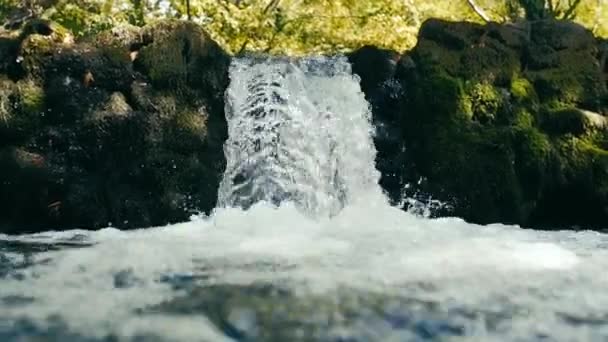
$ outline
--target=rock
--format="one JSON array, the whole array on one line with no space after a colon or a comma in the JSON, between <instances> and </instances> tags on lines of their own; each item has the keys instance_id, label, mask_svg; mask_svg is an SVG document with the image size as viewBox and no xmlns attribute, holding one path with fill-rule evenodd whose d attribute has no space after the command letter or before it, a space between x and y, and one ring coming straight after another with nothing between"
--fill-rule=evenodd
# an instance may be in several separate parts
<instances>
[{"instance_id":1,"label":"rock","mask_svg":"<svg viewBox=\"0 0 608 342\"><path fill-rule=\"evenodd\" d=\"M394 51L378 48L371 46L365 46L348 55L349 62L352 64L352 71L361 78L361 85L362 89L366 95L376 88L380 88L385 82L394 76L400 55Z\"/></svg>"},{"instance_id":2,"label":"rock","mask_svg":"<svg viewBox=\"0 0 608 342\"><path fill-rule=\"evenodd\" d=\"M36 131L40 126L44 102L44 93L42 88L30 79L25 79L21 80L16 83L4 78L0 78L0 143L9 143L29 135Z\"/></svg>"},{"instance_id":3,"label":"rock","mask_svg":"<svg viewBox=\"0 0 608 342\"><path fill-rule=\"evenodd\" d=\"M151 28L117 27L92 39L74 42L61 36L61 30L54 29L50 32L23 28L14 56L19 59L18 72L7 77L0 75L0 232L19 232L75 228L96 229L110 225L121 228L147 227L187 220L192 214L211 211L215 206L217 191L225 163L222 147L227 134L223 108L223 93L227 84L229 58L197 25L175 22L161 23ZM149 70L150 53L168 53L167 46L175 36L186 40L194 46L180 72L172 73L168 65ZM132 53L141 49L143 58L133 59Z\"/></svg>"},{"instance_id":4,"label":"rock","mask_svg":"<svg viewBox=\"0 0 608 342\"><path fill-rule=\"evenodd\" d=\"M19 71L17 58L19 46L19 42L18 38L9 32L4 32L0 31L0 74L5 74L9 76L14 77Z\"/></svg>"},{"instance_id":5,"label":"rock","mask_svg":"<svg viewBox=\"0 0 608 342\"><path fill-rule=\"evenodd\" d=\"M597 57L597 46L592 34L576 24L554 21L543 21L513 25L458 23L429 20L422 26L417 46L403 58L395 74L402 88L398 109L400 115L398 121L405 150L402 165L397 171L401 178L400 191L390 187L386 189L396 203L404 190L408 195L423 194L449 204L438 215L455 215L476 223L503 222L543 228L581 227L598 229L608 221L608 149L605 117L601 113L607 112L606 87ZM381 173L394 173L394 169L378 164ZM387 148L378 144L379 155ZM387 116L375 109L374 116Z\"/></svg>"},{"instance_id":6,"label":"rock","mask_svg":"<svg viewBox=\"0 0 608 342\"><path fill-rule=\"evenodd\" d=\"M595 112L584 110L580 110L580 111L585 119L585 125L588 131L599 130L599 131L608 129L608 119L607 117Z\"/></svg>"},{"instance_id":7,"label":"rock","mask_svg":"<svg viewBox=\"0 0 608 342\"><path fill-rule=\"evenodd\" d=\"M103 49L110 47L111 48L120 48L125 52L129 51L129 52L138 50L144 45L144 38L142 28L135 26L126 24L122 24L100 33L93 38L94 45L98 48Z\"/></svg>"},{"instance_id":8,"label":"rock","mask_svg":"<svg viewBox=\"0 0 608 342\"><path fill-rule=\"evenodd\" d=\"M539 124L546 133L557 135L562 135L571 134L577 136L582 136L589 135L597 131L603 134L608 125L608 119L600 114L589 111L576 108L569 108L553 111L544 111L540 113Z\"/></svg>"},{"instance_id":9,"label":"rock","mask_svg":"<svg viewBox=\"0 0 608 342\"><path fill-rule=\"evenodd\" d=\"M582 26L576 23L570 21L552 20L541 20L530 23L531 28L530 39L533 44L539 46L549 46L557 51L564 50L570 50L574 51L594 49L596 46L596 42L592 33Z\"/></svg>"},{"instance_id":10,"label":"rock","mask_svg":"<svg viewBox=\"0 0 608 342\"><path fill-rule=\"evenodd\" d=\"M2 146L0 150L0 168L2 174L0 185L0 230L9 233L20 233L36 231L42 226L54 221L54 216L50 206L56 202L53 197L53 184L48 181L48 169L44 156L20 147L10 146Z\"/></svg>"},{"instance_id":11,"label":"rock","mask_svg":"<svg viewBox=\"0 0 608 342\"><path fill-rule=\"evenodd\" d=\"M365 46L349 54L348 59L352 66L352 72L361 78L361 87L374 112L373 123L375 128L374 141L378 151L376 158L376 165L384 171L381 176L380 184L387 189L400 189L401 181L398 169L404 161L403 148L398 111L398 100L401 95L400 83L396 81L397 66L401 58L400 54L394 51L369 46ZM394 193L393 197L397 197L401 194Z\"/></svg>"},{"instance_id":12,"label":"rock","mask_svg":"<svg viewBox=\"0 0 608 342\"><path fill-rule=\"evenodd\" d=\"M54 27L55 25L49 21L41 19L32 19L26 23L22 30L21 35L23 37L35 34L46 36L50 36L57 31L57 27Z\"/></svg>"},{"instance_id":13,"label":"rock","mask_svg":"<svg viewBox=\"0 0 608 342\"><path fill-rule=\"evenodd\" d=\"M90 119L94 121L102 121L110 117L114 116L125 117L130 115L133 113L133 109L131 107L128 103L125 96L119 92L113 92L109 97L109 98L105 104L103 104L101 109L94 112Z\"/></svg>"},{"instance_id":14,"label":"rock","mask_svg":"<svg viewBox=\"0 0 608 342\"><path fill-rule=\"evenodd\" d=\"M163 88L186 86L205 89L211 95L217 96L226 86L228 81L226 72L229 61L226 53L209 36L201 27L191 22L177 21L164 21L145 29L143 33L143 46L139 51L136 63L143 72L148 75L153 85Z\"/></svg>"}]
</instances>

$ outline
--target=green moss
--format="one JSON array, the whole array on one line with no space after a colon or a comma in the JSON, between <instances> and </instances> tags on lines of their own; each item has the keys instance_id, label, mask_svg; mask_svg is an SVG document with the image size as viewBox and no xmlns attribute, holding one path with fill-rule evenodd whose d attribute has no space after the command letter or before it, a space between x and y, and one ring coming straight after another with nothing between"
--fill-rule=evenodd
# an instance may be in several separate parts
<instances>
[{"instance_id":1,"label":"green moss","mask_svg":"<svg viewBox=\"0 0 608 342\"><path fill-rule=\"evenodd\" d=\"M180 104L180 109L168 123L167 121L168 128L164 137L166 144L176 151L185 151L194 148L202 148L207 138L207 115L205 111Z\"/></svg>"},{"instance_id":2,"label":"green moss","mask_svg":"<svg viewBox=\"0 0 608 342\"><path fill-rule=\"evenodd\" d=\"M27 136L38 128L40 124L41 113L44 109L44 94L43 89L30 80L21 80L15 84L11 80L2 79L0 82L0 129L2 138L8 141L13 141Z\"/></svg>"},{"instance_id":3,"label":"green moss","mask_svg":"<svg viewBox=\"0 0 608 342\"><path fill-rule=\"evenodd\" d=\"M44 77L43 72L44 70L43 65L44 61L48 56L52 55L55 47L55 44L52 38L46 36L36 35L31 35L25 38L21 44L20 52L21 62L24 70L31 76L40 79Z\"/></svg>"},{"instance_id":4,"label":"green moss","mask_svg":"<svg viewBox=\"0 0 608 342\"><path fill-rule=\"evenodd\" d=\"M131 106L127 102L126 98L122 93L118 92L114 92L108 96L107 100L99 105L100 108L93 111L89 117L88 115L88 120L92 121L96 121L100 123L109 118L117 118L119 117L124 118L129 116L133 113Z\"/></svg>"},{"instance_id":5,"label":"green moss","mask_svg":"<svg viewBox=\"0 0 608 342\"><path fill-rule=\"evenodd\" d=\"M459 70L461 52L445 48L436 42L431 40L421 40L416 47L417 58L427 64L434 64L446 72L455 74L455 71Z\"/></svg>"},{"instance_id":6,"label":"green moss","mask_svg":"<svg viewBox=\"0 0 608 342\"><path fill-rule=\"evenodd\" d=\"M607 91L595 58L591 51L572 51L566 50L558 54L559 64L555 67L546 69L526 72L526 77L531 80L540 99L544 103L559 103L565 106L573 106L582 105L588 108L598 108L602 106L602 100L606 95Z\"/></svg>"},{"instance_id":7,"label":"green moss","mask_svg":"<svg viewBox=\"0 0 608 342\"><path fill-rule=\"evenodd\" d=\"M30 79L25 79L17 82L17 94L21 111L26 115L30 116L35 115L39 115L44 110L45 96L43 88L32 80Z\"/></svg>"},{"instance_id":8,"label":"green moss","mask_svg":"<svg viewBox=\"0 0 608 342\"><path fill-rule=\"evenodd\" d=\"M454 211L450 213L478 223L501 222L515 222L521 224L563 224L574 219L596 223L605 220L604 208L608 198L608 175L608 120L598 113L605 113L606 86L601 81L601 75L590 44L578 47L557 49L536 46L507 45L484 28L462 25L445 24L424 36L411 54L415 65L399 76L404 87L405 106L401 117L409 166L404 168L403 176L410 184L423 176L426 181L415 190L451 204ZM580 199L579 213L568 216L564 200L571 198ZM451 37L455 29L464 44L454 44L454 40L440 38Z\"/></svg>"},{"instance_id":9,"label":"green moss","mask_svg":"<svg viewBox=\"0 0 608 342\"><path fill-rule=\"evenodd\" d=\"M520 107L515 110L515 112L513 124L515 126L524 128L533 127L536 121L533 114L531 114L529 110L523 107Z\"/></svg>"},{"instance_id":10,"label":"green moss","mask_svg":"<svg viewBox=\"0 0 608 342\"><path fill-rule=\"evenodd\" d=\"M460 79L451 76L444 72L434 73L427 74L427 78L416 87L416 96L414 100L414 106L422 110L427 110L435 114L424 117L425 120L430 120L443 119L449 117L456 119L468 118L471 104L468 102L463 83ZM432 93L432 96L427 96Z\"/></svg>"},{"instance_id":11,"label":"green moss","mask_svg":"<svg viewBox=\"0 0 608 342\"><path fill-rule=\"evenodd\" d=\"M12 100L13 93L14 89L14 83L8 79L0 78L0 126L8 126L10 121L12 120L14 109L14 104Z\"/></svg>"},{"instance_id":12,"label":"green moss","mask_svg":"<svg viewBox=\"0 0 608 342\"><path fill-rule=\"evenodd\" d=\"M494 86L484 82L482 83L472 82L467 85L467 92L471 107L472 119L483 124L491 123L495 121L503 105L503 97Z\"/></svg>"},{"instance_id":13,"label":"green moss","mask_svg":"<svg viewBox=\"0 0 608 342\"><path fill-rule=\"evenodd\" d=\"M199 111L194 111L183 111L177 114L175 122L177 128L182 131L192 134L199 135L204 135L206 131L206 125L207 117L206 113Z\"/></svg>"},{"instance_id":14,"label":"green moss","mask_svg":"<svg viewBox=\"0 0 608 342\"><path fill-rule=\"evenodd\" d=\"M156 108L159 112L161 114L161 118L166 119L174 117L177 112L178 105L175 96L170 94L160 94L157 96L155 96L153 100Z\"/></svg>"},{"instance_id":15,"label":"green moss","mask_svg":"<svg viewBox=\"0 0 608 342\"><path fill-rule=\"evenodd\" d=\"M537 96L535 92L534 87L526 78L520 77L513 77L510 87L510 92L514 100L522 104L529 104L533 103L537 101Z\"/></svg>"},{"instance_id":16,"label":"green moss","mask_svg":"<svg viewBox=\"0 0 608 342\"><path fill-rule=\"evenodd\" d=\"M587 186L591 188L608 185L608 179L595 177L597 166L600 166L604 174L608 171L608 151L602 149L586 140L572 136L567 136L555 141L557 148L560 168L559 181L563 183L576 183Z\"/></svg>"},{"instance_id":17,"label":"green moss","mask_svg":"<svg viewBox=\"0 0 608 342\"><path fill-rule=\"evenodd\" d=\"M141 28L124 24L102 32L95 36L92 44L96 47L113 63L118 65L120 64L131 63L131 58L130 54L133 46L143 43Z\"/></svg>"}]
</instances>

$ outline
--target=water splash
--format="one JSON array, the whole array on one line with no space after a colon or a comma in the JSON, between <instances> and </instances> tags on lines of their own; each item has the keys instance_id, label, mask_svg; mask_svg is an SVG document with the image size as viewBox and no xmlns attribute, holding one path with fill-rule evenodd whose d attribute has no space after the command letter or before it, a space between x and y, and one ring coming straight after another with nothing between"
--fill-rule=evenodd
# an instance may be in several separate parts
<instances>
[{"instance_id":1,"label":"water splash","mask_svg":"<svg viewBox=\"0 0 608 342\"><path fill-rule=\"evenodd\" d=\"M247 208L258 202L267 202L277 205L285 201L293 202L301 211L316 217L333 215L346 205L371 192L381 192L378 186L379 173L374 167L375 151L371 137L370 110L360 88L358 79L352 75L350 65L345 58L319 57L295 60L271 58L267 59L242 59L234 61L230 69L231 83L227 93L227 114L229 138L225 145L227 168L218 193L218 201L221 207L240 207Z\"/></svg>"}]
</instances>

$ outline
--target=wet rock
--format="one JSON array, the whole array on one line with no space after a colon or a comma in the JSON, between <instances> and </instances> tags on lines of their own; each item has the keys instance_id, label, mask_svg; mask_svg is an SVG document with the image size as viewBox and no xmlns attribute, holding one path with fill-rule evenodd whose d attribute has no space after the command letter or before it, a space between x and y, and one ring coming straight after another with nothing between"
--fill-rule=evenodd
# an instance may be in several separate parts
<instances>
[{"instance_id":1,"label":"wet rock","mask_svg":"<svg viewBox=\"0 0 608 342\"><path fill-rule=\"evenodd\" d=\"M373 122L375 128L374 137L374 142L377 148L376 163L377 167L383 171L381 176L380 183L385 189L394 189L399 192L401 180L398 170L404 162L403 147L398 110L401 93L401 85L396 79L397 64L400 63L401 55L394 51L369 46L365 46L349 54L348 59L352 66L352 72L360 77L362 90L374 113ZM392 197L399 197L401 193L393 193Z\"/></svg>"}]
</instances>

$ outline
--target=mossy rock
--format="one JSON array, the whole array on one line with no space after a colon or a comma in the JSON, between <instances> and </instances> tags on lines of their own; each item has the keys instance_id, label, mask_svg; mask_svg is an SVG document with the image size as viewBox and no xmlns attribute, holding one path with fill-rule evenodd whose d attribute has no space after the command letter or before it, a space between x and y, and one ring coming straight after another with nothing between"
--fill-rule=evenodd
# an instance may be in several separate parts
<instances>
[{"instance_id":1,"label":"mossy rock","mask_svg":"<svg viewBox=\"0 0 608 342\"><path fill-rule=\"evenodd\" d=\"M27 22L22 29L20 33L20 37L22 40L31 35L36 35L47 36L53 41L57 43L69 44L74 42L74 38L69 30L57 23L43 19L32 19Z\"/></svg>"},{"instance_id":2,"label":"mossy rock","mask_svg":"<svg viewBox=\"0 0 608 342\"><path fill-rule=\"evenodd\" d=\"M449 49L456 50L462 50L471 46L484 31L484 27L478 24L461 22L453 22L437 19L430 19L424 22L419 32L419 41L429 40L434 41Z\"/></svg>"},{"instance_id":3,"label":"mossy rock","mask_svg":"<svg viewBox=\"0 0 608 342\"><path fill-rule=\"evenodd\" d=\"M560 103L566 106L582 106L594 110L598 109L605 105L604 98L608 92L596 59L592 51L561 51L556 57L558 61L556 66L542 70L530 71L525 72L525 76L533 83L537 94L542 102L549 102Z\"/></svg>"},{"instance_id":4,"label":"mossy rock","mask_svg":"<svg viewBox=\"0 0 608 342\"><path fill-rule=\"evenodd\" d=\"M50 76L46 81L45 89L46 97L46 105L47 109L44 118L44 122L49 125L66 124L74 124L83 119L91 117L96 112L103 108L110 98L111 92L99 87L87 87L80 79L67 75Z\"/></svg>"},{"instance_id":5,"label":"mossy rock","mask_svg":"<svg viewBox=\"0 0 608 342\"><path fill-rule=\"evenodd\" d=\"M419 35L419 41L413 52L418 56L418 61L423 60L427 63L431 62L451 75L468 79L476 79L494 84L508 84L514 72L520 69L520 57L518 51L509 48L503 44L500 36L495 34L497 27L487 26L470 23L453 23L436 19L432 19L425 22L421 28Z\"/></svg>"},{"instance_id":6,"label":"mossy rock","mask_svg":"<svg viewBox=\"0 0 608 342\"><path fill-rule=\"evenodd\" d=\"M25 139L41 125L41 118L44 113L44 93L42 88L33 81L29 79L21 80L15 83L7 79L0 79L0 140L6 142L12 142Z\"/></svg>"},{"instance_id":7,"label":"mossy rock","mask_svg":"<svg viewBox=\"0 0 608 342\"><path fill-rule=\"evenodd\" d=\"M608 198L606 194L608 179L608 119L602 115L606 110L606 87L589 33L575 25L547 21L532 27L532 39L526 40L519 35L510 37L495 24L485 26L432 20L423 25L418 44L408 55L411 60L407 67L400 64L396 74L403 88L400 119L407 163L402 169L401 179L409 185L408 191L427 195L447 203L449 210L443 214L455 215L477 223L504 222L544 228L560 228L566 225L587 224L587 228L599 227L608 220ZM576 200L579 213L560 214L561 221L552 216L551 211L568 211L566 204ZM548 31L544 40L538 33Z\"/></svg>"},{"instance_id":8,"label":"mossy rock","mask_svg":"<svg viewBox=\"0 0 608 342\"><path fill-rule=\"evenodd\" d=\"M530 23L530 39L533 44L537 46L549 46L556 50L569 50L574 51L587 50L595 48L596 41L591 31L579 24L571 21L561 20L541 20Z\"/></svg>"},{"instance_id":9,"label":"mossy rock","mask_svg":"<svg viewBox=\"0 0 608 342\"><path fill-rule=\"evenodd\" d=\"M96 86L112 91L127 91L134 78L131 58L128 50L124 50L120 47L110 45L98 48L88 43L75 44L56 41L52 36L29 35L22 41L19 56L19 60L26 75L40 82L44 81L48 84L51 79L56 78L72 79L83 84L87 87Z\"/></svg>"},{"instance_id":10,"label":"mossy rock","mask_svg":"<svg viewBox=\"0 0 608 342\"><path fill-rule=\"evenodd\" d=\"M95 46L99 48L109 47L119 47L126 51L136 51L144 44L143 30L141 27L125 24L121 24L110 29L99 33L92 38Z\"/></svg>"},{"instance_id":11,"label":"mossy rock","mask_svg":"<svg viewBox=\"0 0 608 342\"><path fill-rule=\"evenodd\" d=\"M46 69L52 56L73 45L74 41L69 31L62 27L61 25L43 20L32 20L25 25L19 37L20 44L19 46L17 60L26 74L39 80L44 79Z\"/></svg>"},{"instance_id":12,"label":"mossy rock","mask_svg":"<svg viewBox=\"0 0 608 342\"><path fill-rule=\"evenodd\" d=\"M527 79L523 77L514 76L511 81L510 89L510 93L514 101L515 101L519 104L526 106L534 106L538 101L538 97L534 88L533 84Z\"/></svg>"},{"instance_id":13,"label":"mossy rock","mask_svg":"<svg viewBox=\"0 0 608 342\"><path fill-rule=\"evenodd\" d=\"M100 108L91 112L91 116L86 119L96 122L102 121L110 117L126 117L133 114L133 110L127 101L126 97L122 93L118 92L113 92L108 98L107 102L100 104Z\"/></svg>"},{"instance_id":14,"label":"mossy rock","mask_svg":"<svg viewBox=\"0 0 608 342\"><path fill-rule=\"evenodd\" d=\"M39 35L28 35L21 43L18 59L26 73L32 77L39 79L44 79L45 65L47 59L52 56L56 48L56 42L51 37Z\"/></svg>"},{"instance_id":15,"label":"mossy rock","mask_svg":"<svg viewBox=\"0 0 608 342\"><path fill-rule=\"evenodd\" d=\"M432 67L435 69L440 69L455 76L460 68L461 56L461 50L456 51L442 47L440 43L430 40L422 40L418 42L414 51L416 60L423 63L427 67Z\"/></svg>"},{"instance_id":16,"label":"mossy rock","mask_svg":"<svg viewBox=\"0 0 608 342\"><path fill-rule=\"evenodd\" d=\"M190 22L178 21L162 21L144 29L144 45L139 52L136 64L150 79L154 85L163 88L169 88L189 86L193 88L204 89L207 93L217 96L224 91L228 83L227 74L229 59L226 53L209 36L200 26Z\"/></svg>"},{"instance_id":17,"label":"mossy rock","mask_svg":"<svg viewBox=\"0 0 608 342\"><path fill-rule=\"evenodd\" d=\"M497 120L503 108L504 97L497 88L487 83L479 83L475 82L468 85L468 90L466 90L470 104L471 115L471 119L482 124L486 124L491 123Z\"/></svg>"},{"instance_id":18,"label":"mossy rock","mask_svg":"<svg viewBox=\"0 0 608 342\"><path fill-rule=\"evenodd\" d=\"M122 228L129 228L159 225L187 220L191 214L211 211L215 206L217 191L225 163L222 147L227 135L226 123L223 113L223 96L227 83L229 58L194 24L174 21L142 29L130 27L112 30L93 38L74 42L61 38L56 30L49 33L42 30L45 26L24 30L20 37L10 37L5 41L16 45L14 50L15 72L0 77L0 178L8 181L0 183L0 232L16 229L23 231L78 227L92 229L106 227L110 224ZM143 70L141 61L149 61L150 53L167 54L173 52L175 36L192 48L175 72L168 65L161 66L154 79L134 70L134 65Z\"/></svg>"},{"instance_id":19,"label":"mossy rock","mask_svg":"<svg viewBox=\"0 0 608 342\"><path fill-rule=\"evenodd\" d=\"M516 52L489 38L484 38L480 37L480 42L473 46L463 51L460 62L459 76L469 79L477 79L481 81L504 86L509 84L515 71L520 69L520 60L519 56Z\"/></svg>"},{"instance_id":20,"label":"mossy rock","mask_svg":"<svg viewBox=\"0 0 608 342\"><path fill-rule=\"evenodd\" d=\"M19 107L24 114L31 115L40 115L44 110L45 106L45 95L43 87L31 79L24 79L16 82L17 91L17 95L19 103Z\"/></svg>"},{"instance_id":21,"label":"mossy rock","mask_svg":"<svg viewBox=\"0 0 608 342\"><path fill-rule=\"evenodd\" d=\"M546 188L544 194L537 204L536 209L530 219L530 224L542 227L564 227L585 229L602 228L605 224L608 213L608 151L600 148L584 138L575 137L570 134L553 141L553 150L551 167L549 177L552 186Z\"/></svg>"},{"instance_id":22,"label":"mossy rock","mask_svg":"<svg viewBox=\"0 0 608 342\"><path fill-rule=\"evenodd\" d=\"M167 135L165 137L167 145L179 150L190 149L198 147L202 148L206 140L207 134L207 125L208 115L204 107L196 108L188 108L186 107L177 112L175 116L170 123L170 128Z\"/></svg>"},{"instance_id":23,"label":"mossy rock","mask_svg":"<svg viewBox=\"0 0 608 342\"><path fill-rule=\"evenodd\" d=\"M540 125L544 131L554 135L562 135L571 134L575 136L589 136L596 132L605 133L608 129L608 119L600 114L576 108L567 108L554 110L550 108L544 108L540 113Z\"/></svg>"}]
</instances>

